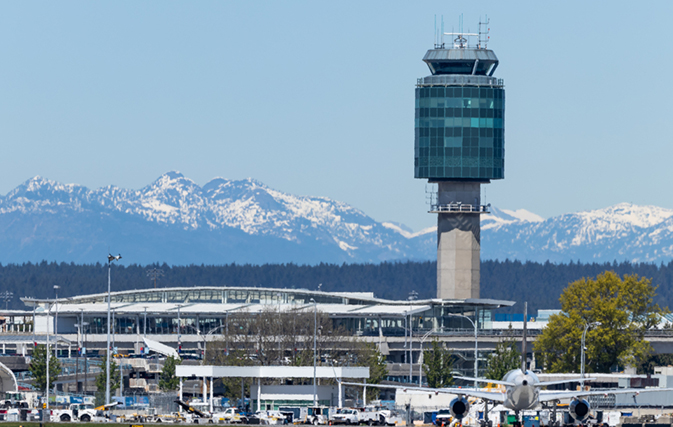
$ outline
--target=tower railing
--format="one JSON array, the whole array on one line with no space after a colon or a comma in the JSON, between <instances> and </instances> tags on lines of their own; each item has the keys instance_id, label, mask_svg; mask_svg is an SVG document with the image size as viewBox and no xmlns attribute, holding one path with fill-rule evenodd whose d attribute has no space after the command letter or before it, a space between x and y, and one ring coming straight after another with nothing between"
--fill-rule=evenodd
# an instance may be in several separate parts
<instances>
[{"instance_id":1,"label":"tower railing","mask_svg":"<svg viewBox=\"0 0 673 427\"><path fill-rule=\"evenodd\" d=\"M431 205L430 213L465 213L486 214L490 214L490 204L486 205L480 205L466 204L458 202L454 203L453 202L446 204L435 204Z\"/></svg>"},{"instance_id":2,"label":"tower railing","mask_svg":"<svg viewBox=\"0 0 673 427\"><path fill-rule=\"evenodd\" d=\"M481 86L504 88L504 79L489 76L473 75L462 75L452 74L450 75L433 75L417 79L416 87L433 86L454 86L458 85Z\"/></svg>"}]
</instances>

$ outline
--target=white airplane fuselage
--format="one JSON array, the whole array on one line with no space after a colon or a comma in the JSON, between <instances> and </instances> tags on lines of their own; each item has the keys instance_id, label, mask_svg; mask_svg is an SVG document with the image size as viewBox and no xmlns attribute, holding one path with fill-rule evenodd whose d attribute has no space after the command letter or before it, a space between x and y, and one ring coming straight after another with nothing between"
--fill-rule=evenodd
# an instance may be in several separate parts
<instances>
[{"instance_id":1,"label":"white airplane fuselage","mask_svg":"<svg viewBox=\"0 0 673 427\"><path fill-rule=\"evenodd\" d=\"M539 379L535 374L530 371L524 373L520 368L509 372L504 376L503 381L513 383L515 386L505 386L506 392L506 398L503 405L508 408L517 411L532 409L538 405L540 388L536 385L540 383Z\"/></svg>"}]
</instances>

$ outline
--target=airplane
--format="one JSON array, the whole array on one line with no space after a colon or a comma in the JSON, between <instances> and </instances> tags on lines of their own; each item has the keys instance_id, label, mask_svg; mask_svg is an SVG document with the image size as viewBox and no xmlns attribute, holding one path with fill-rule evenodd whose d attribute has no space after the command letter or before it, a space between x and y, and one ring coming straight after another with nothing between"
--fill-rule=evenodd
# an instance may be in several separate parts
<instances>
[{"instance_id":1,"label":"airplane","mask_svg":"<svg viewBox=\"0 0 673 427\"><path fill-rule=\"evenodd\" d=\"M571 378L557 381L541 381L536 374L527 369L526 363L527 313L527 303L524 303L524 320L521 368L507 372L501 380L465 377L453 377L459 379L485 383L491 383L504 386L504 391L485 391L474 388L439 388L413 387L390 385L380 385L342 382L342 384L384 388L394 388L406 390L431 391L436 394L443 393L459 395L452 400L449 406L450 411L454 418L461 420L469 413L469 403L466 397L474 397L482 399L486 402L498 403L515 412L518 417L520 411L532 409L544 402L558 403L562 399L571 399L569 406L570 415L577 423L581 423L589 417L591 409L590 404L585 398L592 395L629 394L637 395L643 392L668 391L673 389L635 389L629 388L575 391L569 390L542 390L543 387L567 383L590 381L594 379L586 377ZM488 422L487 405L485 405L485 421Z\"/></svg>"}]
</instances>

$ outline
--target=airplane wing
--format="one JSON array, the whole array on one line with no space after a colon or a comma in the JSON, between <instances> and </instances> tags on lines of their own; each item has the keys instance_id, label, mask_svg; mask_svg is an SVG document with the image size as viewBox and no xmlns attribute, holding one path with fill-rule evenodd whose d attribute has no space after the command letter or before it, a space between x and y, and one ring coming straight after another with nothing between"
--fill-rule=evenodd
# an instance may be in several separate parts
<instances>
[{"instance_id":1,"label":"airplane wing","mask_svg":"<svg viewBox=\"0 0 673 427\"><path fill-rule=\"evenodd\" d=\"M596 395L601 395L606 396L612 394L638 394L646 392L651 392L672 391L673 389L669 388L650 388L644 389L625 388L621 389L609 389L601 390L579 391L573 391L567 390L563 391L541 390L539 396L540 401L546 401L575 398Z\"/></svg>"},{"instance_id":2,"label":"airplane wing","mask_svg":"<svg viewBox=\"0 0 673 427\"><path fill-rule=\"evenodd\" d=\"M340 383L344 385L360 386L384 388L388 389L392 388L404 390L405 391L410 390L438 394L440 393L470 396L497 402L504 402L506 398L506 394L503 392L492 392L477 390L470 388L437 388L406 386L399 385L377 384L354 383L344 382Z\"/></svg>"},{"instance_id":3,"label":"airplane wing","mask_svg":"<svg viewBox=\"0 0 673 427\"><path fill-rule=\"evenodd\" d=\"M515 383L504 381L487 379L483 378L464 377L458 376L454 376L453 379L458 379L470 381L474 382L475 381L485 383L489 383L501 385L506 386L511 386L513 387L517 385Z\"/></svg>"},{"instance_id":4,"label":"airplane wing","mask_svg":"<svg viewBox=\"0 0 673 427\"><path fill-rule=\"evenodd\" d=\"M583 381L588 382L596 380L596 378L591 378L587 377L585 378L581 378L577 377L579 378L572 378L554 381L543 381L536 384L537 386L542 387L552 385L564 384L568 383L579 382Z\"/></svg>"}]
</instances>

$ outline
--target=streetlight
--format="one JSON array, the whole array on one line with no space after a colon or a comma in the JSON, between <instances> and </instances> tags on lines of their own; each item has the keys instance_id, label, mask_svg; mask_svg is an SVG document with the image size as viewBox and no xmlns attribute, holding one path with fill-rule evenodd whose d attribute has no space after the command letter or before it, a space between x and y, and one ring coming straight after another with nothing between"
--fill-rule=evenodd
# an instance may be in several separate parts
<instances>
[{"instance_id":1,"label":"streetlight","mask_svg":"<svg viewBox=\"0 0 673 427\"><path fill-rule=\"evenodd\" d=\"M47 323L46 347L46 406L47 414L49 414L49 399L50 377L50 361L49 338L50 337L49 330L49 323ZM47 321L50 315L51 305L47 302Z\"/></svg>"},{"instance_id":2,"label":"streetlight","mask_svg":"<svg viewBox=\"0 0 673 427\"><path fill-rule=\"evenodd\" d=\"M474 384L474 388L477 389L478 367L478 333L477 324L471 319L467 316L461 314L457 314L449 313L448 316L458 317L462 317L468 320L473 325L474 329L475 342L474 357L474 377L475 379ZM477 313L475 307L475 320Z\"/></svg>"},{"instance_id":3,"label":"streetlight","mask_svg":"<svg viewBox=\"0 0 673 427\"><path fill-rule=\"evenodd\" d=\"M144 307L144 322L143 333L143 337L146 338L146 331L147 309L149 307L145 306Z\"/></svg>"},{"instance_id":4,"label":"streetlight","mask_svg":"<svg viewBox=\"0 0 673 427\"><path fill-rule=\"evenodd\" d=\"M180 310L182 305L181 304L177 304L177 318L178 322L177 329L177 334L178 354L181 353L181 321Z\"/></svg>"},{"instance_id":5,"label":"streetlight","mask_svg":"<svg viewBox=\"0 0 673 427\"><path fill-rule=\"evenodd\" d=\"M317 406L317 386L316 382L317 360L317 352L316 354L317 348L317 304L315 300L311 297L310 302L312 302L314 306L314 332L313 361L313 393L313 401L314 407Z\"/></svg>"},{"instance_id":6,"label":"streetlight","mask_svg":"<svg viewBox=\"0 0 673 427\"><path fill-rule=\"evenodd\" d=\"M226 322L225 324L217 326L209 331L203 336L204 344L204 354L203 358L204 362L206 361L207 341L207 337L213 334L213 333L219 329L226 327Z\"/></svg>"},{"instance_id":7,"label":"streetlight","mask_svg":"<svg viewBox=\"0 0 673 427\"><path fill-rule=\"evenodd\" d=\"M58 289L60 289L60 286L54 284L53 288L55 291L56 300L55 304L56 308L55 321L55 328L54 326L56 338L55 345L55 356L57 359L58 355Z\"/></svg>"},{"instance_id":8,"label":"streetlight","mask_svg":"<svg viewBox=\"0 0 673 427\"><path fill-rule=\"evenodd\" d=\"M423 349L423 345L424 341L429 337L429 335L434 331L430 330L423 336L420 342L420 347L419 368L419 387L422 387L422 369L424 356Z\"/></svg>"},{"instance_id":9,"label":"streetlight","mask_svg":"<svg viewBox=\"0 0 673 427\"><path fill-rule=\"evenodd\" d=\"M582 334L581 341L581 373L580 377L581 379L580 381L581 385L583 391L584 389L584 383L585 373L584 375L585 367L585 340L588 329L593 326L600 326L602 322L586 322L586 324Z\"/></svg>"},{"instance_id":10,"label":"streetlight","mask_svg":"<svg viewBox=\"0 0 673 427\"><path fill-rule=\"evenodd\" d=\"M412 370L413 366L413 346L412 335L413 325L412 302L417 299L418 293L413 289L409 294L408 300L410 305L409 308L409 370L409 383L412 383L412 378L413 374Z\"/></svg>"},{"instance_id":11,"label":"streetlight","mask_svg":"<svg viewBox=\"0 0 673 427\"><path fill-rule=\"evenodd\" d=\"M110 356L111 358L110 349L110 333L111 311L111 262L120 260L122 258L121 255L113 256L110 253L108 256L108 296L107 300L108 304L107 311L107 340L106 363L106 392L105 399L106 405L110 404Z\"/></svg>"}]
</instances>

